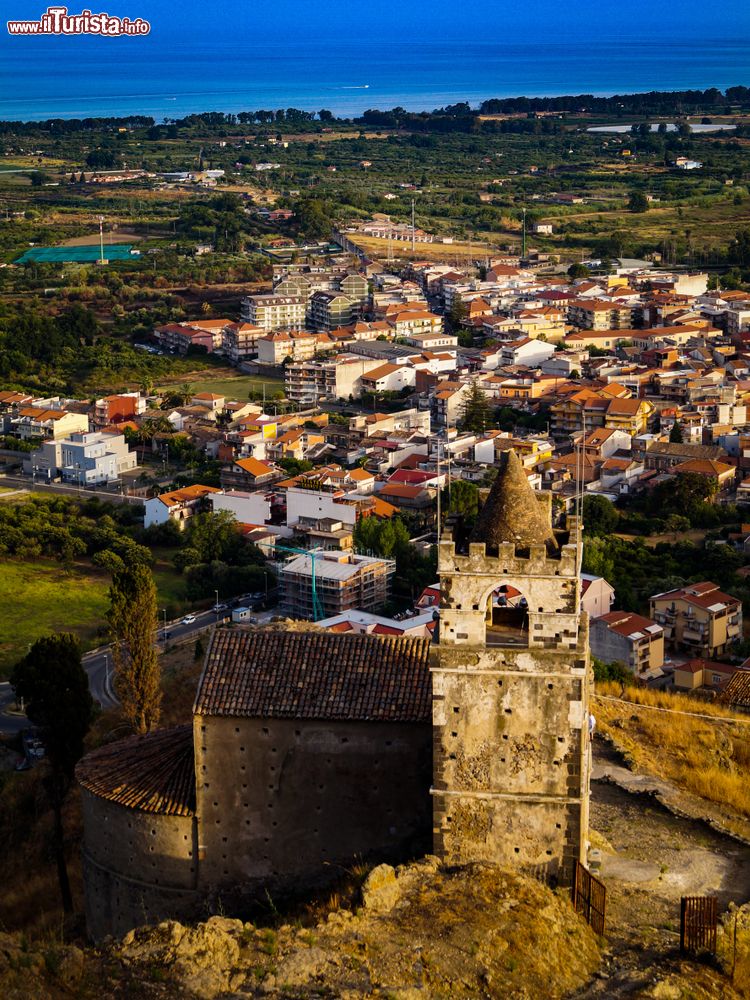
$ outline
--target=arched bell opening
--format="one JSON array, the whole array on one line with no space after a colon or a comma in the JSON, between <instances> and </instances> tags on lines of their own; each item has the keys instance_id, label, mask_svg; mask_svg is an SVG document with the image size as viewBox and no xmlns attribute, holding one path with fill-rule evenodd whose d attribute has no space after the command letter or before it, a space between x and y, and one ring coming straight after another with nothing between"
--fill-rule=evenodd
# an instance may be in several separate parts
<instances>
[{"instance_id":1,"label":"arched bell opening","mask_svg":"<svg viewBox=\"0 0 750 1000\"><path fill-rule=\"evenodd\" d=\"M501 584L488 595L485 620L486 627L485 642L486 646L500 646L515 645L528 646L529 640L528 614L529 606L527 598L516 588L509 584Z\"/></svg>"}]
</instances>

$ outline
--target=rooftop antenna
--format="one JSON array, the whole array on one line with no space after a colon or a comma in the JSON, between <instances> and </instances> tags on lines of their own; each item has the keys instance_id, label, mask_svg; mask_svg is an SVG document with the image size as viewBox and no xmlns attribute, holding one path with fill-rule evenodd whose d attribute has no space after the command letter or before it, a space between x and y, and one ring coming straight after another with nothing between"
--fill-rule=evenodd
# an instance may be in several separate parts
<instances>
[{"instance_id":1,"label":"rooftop antenna","mask_svg":"<svg viewBox=\"0 0 750 1000\"><path fill-rule=\"evenodd\" d=\"M441 443L440 438L440 433L438 432L436 441L437 447L437 463L436 467L437 473L437 542L440 543L441 523L441 497L440 474L440 447Z\"/></svg>"},{"instance_id":2,"label":"rooftop antenna","mask_svg":"<svg viewBox=\"0 0 750 1000\"><path fill-rule=\"evenodd\" d=\"M582 554L583 550L582 539L582 499L583 477L583 466L584 444L586 434L585 415L582 424L582 433L576 445L576 479L575 502L575 511L577 531L577 576L580 577L582 566Z\"/></svg>"}]
</instances>

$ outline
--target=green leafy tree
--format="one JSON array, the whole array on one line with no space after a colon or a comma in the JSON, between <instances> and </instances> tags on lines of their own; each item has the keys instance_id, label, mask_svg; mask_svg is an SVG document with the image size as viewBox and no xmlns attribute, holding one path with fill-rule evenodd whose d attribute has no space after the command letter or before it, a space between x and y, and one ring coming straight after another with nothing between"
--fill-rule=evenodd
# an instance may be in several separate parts
<instances>
[{"instance_id":1,"label":"green leafy tree","mask_svg":"<svg viewBox=\"0 0 750 1000\"><path fill-rule=\"evenodd\" d=\"M279 460L278 465L286 471L290 476L297 476L310 471L314 468L313 463L303 459L298 459L288 456Z\"/></svg>"},{"instance_id":2,"label":"green leafy tree","mask_svg":"<svg viewBox=\"0 0 750 1000\"><path fill-rule=\"evenodd\" d=\"M62 813L63 804L74 779L75 766L83 754L84 740L93 719L94 704L89 690L88 679L82 665L80 645L77 637L69 633L57 633L37 640L24 658L15 665L10 680L17 696L25 699L28 719L38 727L46 750L47 770L44 782L54 815L54 850L63 908L66 913L72 913L73 903L65 856L65 842Z\"/></svg>"},{"instance_id":3,"label":"green leafy tree","mask_svg":"<svg viewBox=\"0 0 750 1000\"><path fill-rule=\"evenodd\" d=\"M446 312L446 317L452 330L455 330L462 326L468 316L468 307L463 301L459 295L454 295L450 309Z\"/></svg>"},{"instance_id":4,"label":"green leafy tree","mask_svg":"<svg viewBox=\"0 0 750 1000\"><path fill-rule=\"evenodd\" d=\"M302 232L311 239L323 239L331 236L333 221L330 205L318 199L306 199L295 205L297 221Z\"/></svg>"},{"instance_id":5,"label":"green leafy tree","mask_svg":"<svg viewBox=\"0 0 750 1000\"><path fill-rule=\"evenodd\" d=\"M491 413L489 403L485 394L478 383L474 382L469 389L460 407L460 422L462 429L474 433L483 433L491 423Z\"/></svg>"},{"instance_id":6,"label":"green leafy tree","mask_svg":"<svg viewBox=\"0 0 750 1000\"><path fill-rule=\"evenodd\" d=\"M644 193L640 191L632 191L628 201L628 210L633 213L644 213L648 211L649 207L649 203Z\"/></svg>"},{"instance_id":7,"label":"green leafy tree","mask_svg":"<svg viewBox=\"0 0 750 1000\"><path fill-rule=\"evenodd\" d=\"M590 277L590 269L581 263L574 263L568 268L567 272L571 280L583 279Z\"/></svg>"},{"instance_id":8,"label":"green leafy tree","mask_svg":"<svg viewBox=\"0 0 750 1000\"><path fill-rule=\"evenodd\" d=\"M161 695L160 667L155 642L156 631L158 627L156 589L150 569L141 563L124 564L115 570L110 589L110 606L108 618L112 636L112 647L114 666L114 685L126 719L135 732L143 734L155 727L160 717Z\"/></svg>"},{"instance_id":9,"label":"green leafy tree","mask_svg":"<svg viewBox=\"0 0 750 1000\"><path fill-rule=\"evenodd\" d=\"M199 553L199 562L206 563L217 561L229 562L233 550L240 544L236 519L230 511L219 511L217 512L203 512L193 516L190 520L187 532L188 546Z\"/></svg>"},{"instance_id":10,"label":"green leafy tree","mask_svg":"<svg viewBox=\"0 0 750 1000\"><path fill-rule=\"evenodd\" d=\"M592 657L592 663L595 680L600 682L615 681L622 683L633 683L633 673L625 666L619 662L604 662L596 657Z\"/></svg>"},{"instance_id":11,"label":"green leafy tree","mask_svg":"<svg viewBox=\"0 0 750 1000\"><path fill-rule=\"evenodd\" d=\"M679 421L675 421L670 431L669 437L669 441L673 443L683 443L683 438L682 429Z\"/></svg>"},{"instance_id":12,"label":"green leafy tree","mask_svg":"<svg viewBox=\"0 0 750 1000\"><path fill-rule=\"evenodd\" d=\"M602 496L585 496L583 502L583 522L586 535L590 537L607 536L616 530L619 518L616 509L610 500Z\"/></svg>"},{"instance_id":13,"label":"green leafy tree","mask_svg":"<svg viewBox=\"0 0 750 1000\"><path fill-rule=\"evenodd\" d=\"M750 229L744 229L736 232L733 239L729 245L727 253L729 263L742 267L746 267L750 266Z\"/></svg>"},{"instance_id":14,"label":"green leafy tree","mask_svg":"<svg viewBox=\"0 0 750 1000\"><path fill-rule=\"evenodd\" d=\"M478 487L474 483L461 479L451 483L450 490L446 489L447 509L449 513L468 518L475 518L479 510L480 496Z\"/></svg>"},{"instance_id":15,"label":"green leafy tree","mask_svg":"<svg viewBox=\"0 0 750 1000\"><path fill-rule=\"evenodd\" d=\"M382 520L373 516L358 519L354 533L354 545L356 550L362 552L370 552L382 558L394 559L396 564L396 573L394 589L402 597L413 601L425 586L434 581L437 570L435 554L421 555L411 543L409 529L400 516Z\"/></svg>"}]
</instances>

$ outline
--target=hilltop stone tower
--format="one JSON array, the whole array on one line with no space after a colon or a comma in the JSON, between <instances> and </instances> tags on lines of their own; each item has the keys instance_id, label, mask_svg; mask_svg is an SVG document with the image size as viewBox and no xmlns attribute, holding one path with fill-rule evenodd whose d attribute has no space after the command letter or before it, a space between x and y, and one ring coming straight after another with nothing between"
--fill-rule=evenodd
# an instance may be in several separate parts
<instances>
[{"instance_id":1,"label":"hilltop stone tower","mask_svg":"<svg viewBox=\"0 0 750 1000\"><path fill-rule=\"evenodd\" d=\"M521 867L563 883L570 879L574 860L585 860L588 829L589 767L589 662L587 617L580 612L580 575L581 524L569 516L565 531L552 531L551 494L535 494L515 452L509 451L465 547L447 531L438 545L441 592L440 638L432 653L433 703L433 832L435 853L450 865L482 860Z\"/></svg>"}]
</instances>

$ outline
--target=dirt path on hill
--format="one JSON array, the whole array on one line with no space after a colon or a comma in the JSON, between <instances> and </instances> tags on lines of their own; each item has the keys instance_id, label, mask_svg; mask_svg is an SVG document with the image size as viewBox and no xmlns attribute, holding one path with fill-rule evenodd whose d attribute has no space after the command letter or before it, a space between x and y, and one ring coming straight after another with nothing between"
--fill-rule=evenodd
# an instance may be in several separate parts
<instances>
[{"instance_id":1,"label":"dirt path on hill","mask_svg":"<svg viewBox=\"0 0 750 1000\"><path fill-rule=\"evenodd\" d=\"M732 902L740 904L750 900L750 846L715 829L701 819L689 818L681 793L668 782L629 772L620 765L615 751L598 739L595 751L590 819L592 846L601 852L601 877L607 888L606 936L609 948L604 966L593 982L575 996L580 1000L595 998L651 997L672 1000L689 995L693 998L735 997L724 978L705 965L683 960L679 954L679 923L681 895L717 895L721 912ZM673 803L678 815L669 810Z\"/></svg>"}]
</instances>

